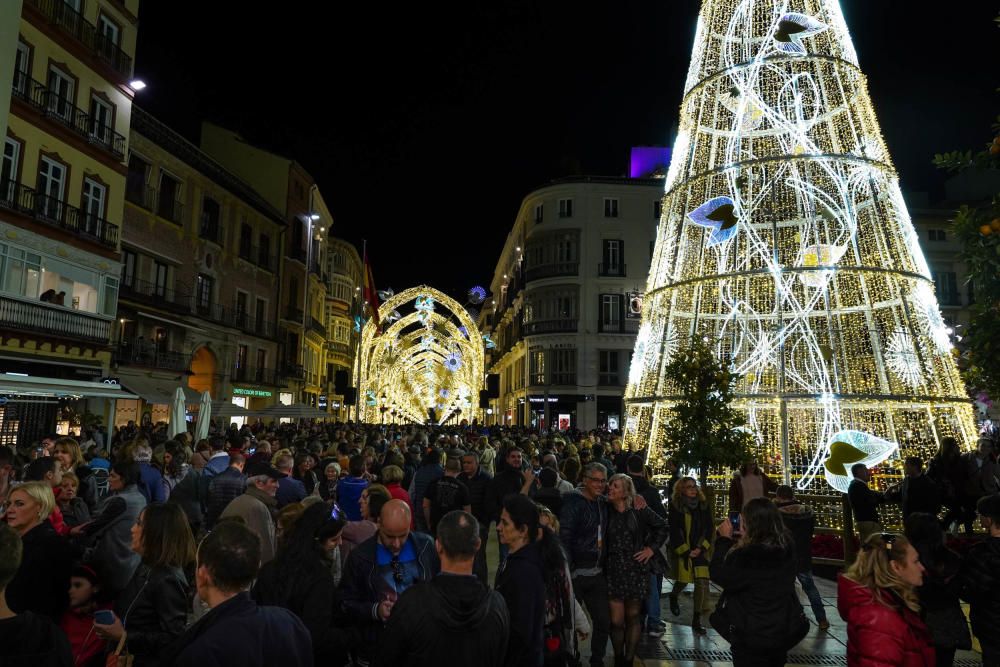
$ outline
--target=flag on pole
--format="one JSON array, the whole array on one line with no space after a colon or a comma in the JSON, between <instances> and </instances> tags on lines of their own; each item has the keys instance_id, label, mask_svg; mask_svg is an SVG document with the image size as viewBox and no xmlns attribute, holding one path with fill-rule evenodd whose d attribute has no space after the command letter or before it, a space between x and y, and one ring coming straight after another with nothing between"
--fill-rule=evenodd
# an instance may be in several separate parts
<instances>
[{"instance_id":1,"label":"flag on pole","mask_svg":"<svg viewBox=\"0 0 1000 667\"><path fill-rule=\"evenodd\" d=\"M373 277L370 263L367 254L366 242L365 241L363 263L364 277L362 297L368 311L368 315L374 323L377 332L380 332L379 307L379 303L378 296Z\"/></svg>"}]
</instances>

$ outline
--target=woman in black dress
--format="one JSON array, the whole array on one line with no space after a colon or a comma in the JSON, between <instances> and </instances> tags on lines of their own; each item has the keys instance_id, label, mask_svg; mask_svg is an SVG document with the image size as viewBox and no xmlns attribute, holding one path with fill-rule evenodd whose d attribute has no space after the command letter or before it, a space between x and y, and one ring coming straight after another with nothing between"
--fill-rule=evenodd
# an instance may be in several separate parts
<instances>
[{"instance_id":1,"label":"woman in black dress","mask_svg":"<svg viewBox=\"0 0 1000 667\"><path fill-rule=\"evenodd\" d=\"M649 596L650 580L650 569L668 535L667 523L648 506L639 511L632 506L636 493L633 481L628 475L618 474L610 478L608 500L611 508L607 531L607 551L606 572L610 600L611 638L615 654L616 665L632 665L636 648L641 632L641 608Z\"/></svg>"}]
</instances>

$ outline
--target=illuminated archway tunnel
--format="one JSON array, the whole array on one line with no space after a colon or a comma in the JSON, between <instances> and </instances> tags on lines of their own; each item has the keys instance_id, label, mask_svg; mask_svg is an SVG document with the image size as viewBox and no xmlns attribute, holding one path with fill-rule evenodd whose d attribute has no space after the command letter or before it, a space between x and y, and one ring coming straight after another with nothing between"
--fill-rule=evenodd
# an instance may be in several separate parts
<instances>
[{"instance_id":1,"label":"illuminated archway tunnel","mask_svg":"<svg viewBox=\"0 0 1000 667\"><path fill-rule=\"evenodd\" d=\"M453 417L470 419L478 405L478 396L484 380L484 341L473 319L461 304L445 294L428 286L418 286L393 295L379 307L381 334L370 319L362 330L359 393L362 420L369 423L394 419L421 423L431 420L442 423Z\"/></svg>"}]
</instances>

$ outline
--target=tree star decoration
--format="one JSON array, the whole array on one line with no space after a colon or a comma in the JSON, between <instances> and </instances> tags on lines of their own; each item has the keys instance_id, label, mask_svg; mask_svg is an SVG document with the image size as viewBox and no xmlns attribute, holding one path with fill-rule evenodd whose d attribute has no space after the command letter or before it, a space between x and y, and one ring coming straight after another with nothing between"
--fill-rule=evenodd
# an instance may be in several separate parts
<instances>
[{"instance_id":1,"label":"tree star decoration","mask_svg":"<svg viewBox=\"0 0 1000 667\"><path fill-rule=\"evenodd\" d=\"M457 353L453 352L446 357L444 363L445 368L452 372L458 371L462 365L461 356Z\"/></svg>"},{"instance_id":2,"label":"tree star decoration","mask_svg":"<svg viewBox=\"0 0 1000 667\"><path fill-rule=\"evenodd\" d=\"M898 378L911 388L915 388L919 386L922 378L923 372L912 338L908 333L898 332L890 336L886 351L886 365Z\"/></svg>"},{"instance_id":3,"label":"tree star decoration","mask_svg":"<svg viewBox=\"0 0 1000 667\"><path fill-rule=\"evenodd\" d=\"M803 39L811 37L827 29L827 25L807 15L793 12L785 14L780 18L774 36L774 42L777 49L791 55L807 55L807 50L802 43Z\"/></svg>"},{"instance_id":4,"label":"tree star decoration","mask_svg":"<svg viewBox=\"0 0 1000 667\"><path fill-rule=\"evenodd\" d=\"M715 246L729 239L736 233L739 220L735 213L735 204L732 198L725 196L721 196L709 200L688 214L689 219L697 225L710 229L707 246Z\"/></svg>"},{"instance_id":5,"label":"tree star decoration","mask_svg":"<svg viewBox=\"0 0 1000 667\"><path fill-rule=\"evenodd\" d=\"M853 430L843 430L834 434L827 448L827 455L823 463L826 479L832 487L846 494L853 478L849 468L858 463L862 463L871 468L884 462L898 450L898 445L864 432Z\"/></svg>"}]
</instances>

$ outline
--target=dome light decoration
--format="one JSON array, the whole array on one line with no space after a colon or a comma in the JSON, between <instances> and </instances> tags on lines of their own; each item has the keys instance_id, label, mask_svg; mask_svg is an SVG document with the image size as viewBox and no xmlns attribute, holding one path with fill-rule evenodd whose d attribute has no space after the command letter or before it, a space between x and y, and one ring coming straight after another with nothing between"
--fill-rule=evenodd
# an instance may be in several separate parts
<instances>
[{"instance_id":1,"label":"dome light decoration","mask_svg":"<svg viewBox=\"0 0 1000 667\"><path fill-rule=\"evenodd\" d=\"M917 455L929 460L942 437L953 436L967 450L977 437L970 403L951 353L951 333L941 315L931 274L905 203L838 0L703 0L680 111L680 123L665 184L662 210L626 392L625 446L649 452L653 469L671 453L662 434L680 397L663 368L692 337L708 339L736 377L735 400L756 437L758 461L773 479L831 499L819 514L838 528L840 495L851 474L842 466L851 460L882 466L875 477L880 486L899 479L902 456ZM714 470L709 478L727 485L728 471Z\"/></svg>"}]
</instances>

